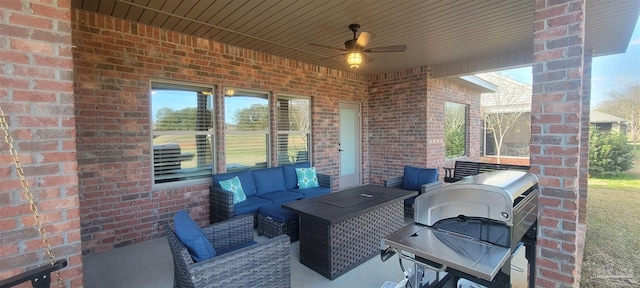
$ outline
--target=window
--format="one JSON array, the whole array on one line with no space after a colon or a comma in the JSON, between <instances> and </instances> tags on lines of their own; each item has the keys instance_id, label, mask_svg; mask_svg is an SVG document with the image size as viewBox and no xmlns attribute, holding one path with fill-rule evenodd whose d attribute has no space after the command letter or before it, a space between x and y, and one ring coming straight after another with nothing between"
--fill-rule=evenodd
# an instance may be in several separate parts
<instances>
[{"instance_id":1,"label":"window","mask_svg":"<svg viewBox=\"0 0 640 288\"><path fill-rule=\"evenodd\" d=\"M467 109L467 105L451 102L445 102L445 138L446 158L452 158L466 155L466 146Z\"/></svg>"},{"instance_id":2,"label":"window","mask_svg":"<svg viewBox=\"0 0 640 288\"><path fill-rule=\"evenodd\" d=\"M306 98L300 98L285 96L279 96L277 101L278 125L277 153L278 159L278 165L299 162L311 161L310 153L311 125L310 99Z\"/></svg>"},{"instance_id":3,"label":"window","mask_svg":"<svg viewBox=\"0 0 640 288\"><path fill-rule=\"evenodd\" d=\"M153 160L153 178L155 184L202 178L209 178L212 174L213 113L212 88L186 86L153 82L151 97Z\"/></svg>"},{"instance_id":4,"label":"window","mask_svg":"<svg viewBox=\"0 0 640 288\"><path fill-rule=\"evenodd\" d=\"M267 167L269 146L269 102L267 93L259 93L244 91L234 91L233 95L225 95L225 142L226 168L228 172L246 169L261 168Z\"/></svg>"},{"instance_id":5,"label":"window","mask_svg":"<svg viewBox=\"0 0 640 288\"><path fill-rule=\"evenodd\" d=\"M503 113L503 117L499 117L492 114L485 115L485 119L490 119L484 122L485 128L485 146L484 155L489 156L529 157L530 141L530 112L524 113L517 113L517 115L508 115L508 113ZM494 129L488 126L494 124ZM500 153L497 153L498 147L500 147ZM502 138L500 136L502 132Z\"/></svg>"}]
</instances>

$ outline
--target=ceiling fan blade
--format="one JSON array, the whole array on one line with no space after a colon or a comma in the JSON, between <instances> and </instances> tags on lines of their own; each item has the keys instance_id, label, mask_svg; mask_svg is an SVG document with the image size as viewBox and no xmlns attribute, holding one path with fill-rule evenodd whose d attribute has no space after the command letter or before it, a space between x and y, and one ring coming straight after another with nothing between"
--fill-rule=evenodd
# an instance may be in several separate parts
<instances>
[{"instance_id":1,"label":"ceiling fan blade","mask_svg":"<svg viewBox=\"0 0 640 288\"><path fill-rule=\"evenodd\" d=\"M342 54L337 54L330 56L322 58L324 61L324 59L335 58L339 56L343 57L349 53L340 53Z\"/></svg>"},{"instance_id":2,"label":"ceiling fan blade","mask_svg":"<svg viewBox=\"0 0 640 288\"><path fill-rule=\"evenodd\" d=\"M310 43L307 45L313 46L325 48L338 50L343 51L347 51L346 49L334 47L326 45L314 43Z\"/></svg>"},{"instance_id":3,"label":"ceiling fan blade","mask_svg":"<svg viewBox=\"0 0 640 288\"><path fill-rule=\"evenodd\" d=\"M364 61L362 62L366 63L370 63L376 60L372 57L368 55L364 54L363 55Z\"/></svg>"},{"instance_id":4,"label":"ceiling fan blade","mask_svg":"<svg viewBox=\"0 0 640 288\"><path fill-rule=\"evenodd\" d=\"M396 45L392 46L374 47L364 49L363 52L373 53L382 52L402 52L406 51L407 47L406 45Z\"/></svg>"},{"instance_id":5,"label":"ceiling fan blade","mask_svg":"<svg viewBox=\"0 0 640 288\"><path fill-rule=\"evenodd\" d=\"M361 32L358 37L357 41L356 42L356 47L365 48L368 44L375 36L374 34L367 32Z\"/></svg>"}]
</instances>

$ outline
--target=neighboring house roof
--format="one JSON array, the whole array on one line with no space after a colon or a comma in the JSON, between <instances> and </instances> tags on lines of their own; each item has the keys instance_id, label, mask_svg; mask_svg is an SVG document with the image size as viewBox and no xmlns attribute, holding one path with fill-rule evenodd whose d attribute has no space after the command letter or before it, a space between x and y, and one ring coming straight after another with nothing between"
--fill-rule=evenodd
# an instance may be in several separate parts
<instances>
[{"instance_id":1,"label":"neighboring house roof","mask_svg":"<svg viewBox=\"0 0 640 288\"><path fill-rule=\"evenodd\" d=\"M494 113L525 112L530 112L531 106L532 86L499 74L495 72L489 73L475 74L475 76L492 84L497 88L495 92L481 94L481 105L487 112ZM590 113L590 123L620 123L625 124L630 121L623 118L593 110Z\"/></svg>"},{"instance_id":2,"label":"neighboring house roof","mask_svg":"<svg viewBox=\"0 0 640 288\"><path fill-rule=\"evenodd\" d=\"M497 89L494 93L481 93L481 105L487 112L498 113L521 112L529 112L531 108L532 86L499 74L495 72L475 74L476 77L484 80L495 85Z\"/></svg>"},{"instance_id":3,"label":"neighboring house roof","mask_svg":"<svg viewBox=\"0 0 640 288\"><path fill-rule=\"evenodd\" d=\"M625 124L629 121L626 119L612 115L597 111L593 110L591 111L590 112L590 123L621 123Z\"/></svg>"},{"instance_id":4,"label":"neighboring house roof","mask_svg":"<svg viewBox=\"0 0 640 288\"><path fill-rule=\"evenodd\" d=\"M474 75L466 75L468 76L452 77L448 79L453 82L460 84L479 91L482 93L487 93L496 92L498 87L494 84L489 82Z\"/></svg>"}]
</instances>

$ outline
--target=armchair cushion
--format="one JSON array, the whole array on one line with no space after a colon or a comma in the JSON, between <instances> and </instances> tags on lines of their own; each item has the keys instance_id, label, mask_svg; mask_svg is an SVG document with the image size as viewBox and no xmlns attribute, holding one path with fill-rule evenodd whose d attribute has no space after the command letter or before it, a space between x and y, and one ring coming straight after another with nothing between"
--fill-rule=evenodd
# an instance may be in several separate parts
<instances>
[{"instance_id":1,"label":"armchair cushion","mask_svg":"<svg viewBox=\"0 0 640 288\"><path fill-rule=\"evenodd\" d=\"M256 187L254 183L253 176L251 170L245 170L241 171L219 174L213 174L213 184L215 187L222 188L219 182L230 179L236 176L238 177L242 185L244 194L248 197L256 195Z\"/></svg>"},{"instance_id":2,"label":"armchair cushion","mask_svg":"<svg viewBox=\"0 0 640 288\"><path fill-rule=\"evenodd\" d=\"M260 195L273 192L282 191L286 191L285 181L282 168L280 167L273 167L275 168L270 168L254 170L252 171L253 177L256 187L256 195Z\"/></svg>"},{"instance_id":3,"label":"armchair cushion","mask_svg":"<svg viewBox=\"0 0 640 288\"><path fill-rule=\"evenodd\" d=\"M298 183L298 187L301 189L306 189L319 187L318 179L316 174L315 167L312 167L308 168L296 168L295 170L297 175Z\"/></svg>"},{"instance_id":4,"label":"armchair cushion","mask_svg":"<svg viewBox=\"0 0 640 288\"><path fill-rule=\"evenodd\" d=\"M195 262L206 260L215 257L217 254L212 244L208 240L204 232L185 210L182 210L175 214L174 221L175 233L180 240L187 248L192 257Z\"/></svg>"},{"instance_id":5,"label":"armchair cushion","mask_svg":"<svg viewBox=\"0 0 640 288\"><path fill-rule=\"evenodd\" d=\"M284 174L286 190L290 190L298 188L298 180L295 168L309 168L311 163L307 162L300 162L298 163L283 165L282 167Z\"/></svg>"},{"instance_id":6,"label":"armchair cushion","mask_svg":"<svg viewBox=\"0 0 640 288\"><path fill-rule=\"evenodd\" d=\"M238 176L234 176L233 178L221 181L219 183L222 189L233 193L233 203L236 204L246 200L247 198L244 192L243 188L239 179Z\"/></svg>"},{"instance_id":7,"label":"armchair cushion","mask_svg":"<svg viewBox=\"0 0 640 288\"><path fill-rule=\"evenodd\" d=\"M409 166L405 166L403 175L401 188L409 190L421 191L421 186L424 184L434 182L438 180L438 169L432 168L422 168Z\"/></svg>"}]
</instances>

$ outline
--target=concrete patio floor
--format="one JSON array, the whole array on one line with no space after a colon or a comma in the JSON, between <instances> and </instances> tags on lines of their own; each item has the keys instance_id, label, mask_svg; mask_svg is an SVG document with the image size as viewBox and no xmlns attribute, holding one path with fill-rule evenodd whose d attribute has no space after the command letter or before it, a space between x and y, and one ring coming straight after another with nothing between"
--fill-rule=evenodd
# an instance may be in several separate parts
<instances>
[{"instance_id":1,"label":"concrete patio floor","mask_svg":"<svg viewBox=\"0 0 640 288\"><path fill-rule=\"evenodd\" d=\"M134 288L154 288L173 287L173 266L171 256L166 238L157 239L114 249L107 252L86 256L83 260L85 287L92 288L114 287L125 288L129 287ZM322 276L299 262L299 241L291 243L291 273L292 287L318 288L345 287L381 287L385 281L400 282L404 277L399 264L397 255L383 263L378 255L332 281ZM527 287L527 263L524 257L524 249L520 249L512 261L512 281L513 287ZM268 238L255 235L256 241L262 241ZM403 261L406 268L414 266L407 261Z\"/></svg>"}]
</instances>

